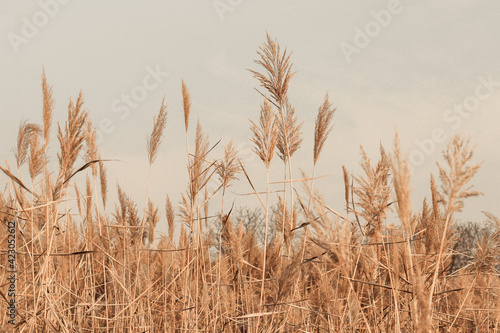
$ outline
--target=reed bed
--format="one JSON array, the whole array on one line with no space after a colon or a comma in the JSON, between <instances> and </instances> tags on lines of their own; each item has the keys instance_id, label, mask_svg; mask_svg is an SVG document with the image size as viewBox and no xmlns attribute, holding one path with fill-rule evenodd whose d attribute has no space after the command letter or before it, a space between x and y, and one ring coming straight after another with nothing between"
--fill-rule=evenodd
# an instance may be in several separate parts
<instances>
[{"instance_id":1,"label":"reed bed","mask_svg":"<svg viewBox=\"0 0 500 333\"><path fill-rule=\"evenodd\" d=\"M1 235L0 240L0 302L3 314L8 305L7 221L16 221L16 322L11 326L8 316L0 315L1 331L37 332L486 332L499 330L500 286L497 269L499 264L500 220L489 213L485 214L493 226L491 232L483 233L460 269L453 265L458 254L457 219L466 198L481 195L469 185L480 165L473 162L473 149L467 139L457 136L450 141L434 176L429 177L429 198L424 198L421 210L412 206L410 169L396 134L391 152L380 146L380 160L372 162L361 148L362 175L352 175L343 167L346 203L332 209L317 191L316 169L332 129L336 110L327 96L319 105L314 133L303 133L287 91L294 75L290 53L281 49L277 41L269 36L258 52L257 69L249 71L257 80L262 98L260 114L255 114L249 124L253 135L252 144L266 174L266 189L256 189L232 141L225 147L223 157L211 157L212 146L200 123L196 124L196 135L192 146L189 135L191 100L187 83L181 82L186 134L186 157L189 182L178 206L167 196L163 210L146 195L144 209L139 211L133 200L118 186L117 205L108 207L106 161L100 155L91 121L85 111L82 93L69 104L66 124L57 124L57 166L47 163L54 100L44 72L42 77L43 125L21 122L15 156L15 170L6 165L0 167L4 174L0 202ZM262 216L256 229L247 229L225 200L227 188L237 182L248 182L261 205ZM146 144L150 177L167 125L167 103L162 101ZM312 177L294 178L293 154L302 146L303 135L314 136ZM269 170L271 163L283 163L282 191L271 192ZM155 242L156 228L164 213L169 232ZM29 178L20 178L25 169L29 172ZM214 189L206 185L214 182L219 186ZM174 238L175 228L181 234Z\"/></svg>"}]
</instances>

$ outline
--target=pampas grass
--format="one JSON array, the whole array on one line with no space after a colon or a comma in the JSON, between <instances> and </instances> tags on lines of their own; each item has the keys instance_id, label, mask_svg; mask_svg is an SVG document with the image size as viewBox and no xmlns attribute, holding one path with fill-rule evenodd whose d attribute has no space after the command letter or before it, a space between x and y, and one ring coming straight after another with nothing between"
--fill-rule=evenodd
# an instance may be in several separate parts
<instances>
[{"instance_id":1,"label":"pampas grass","mask_svg":"<svg viewBox=\"0 0 500 333\"><path fill-rule=\"evenodd\" d=\"M189 123L189 118L191 106L190 96L189 91L183 79L182 81L182 90L183 104L184 112L185 128L186 132L188 131Z\"/></svg>"},{"instance_id":2,"label":"pampas grass","mask_svg":"<svg viewBox=\"0 0 500 333\"><path fill-rule=\"evenodd\" d=\"M148 159L150 164L153 164L156 159L163 135L164 130L166 125L167 115L165 100L163 100L157 118L156 116L153 122L154 123L153 130L150 136L147 141L147 145Z\"/></svg>"},{"instance_id":3,"label":"pampas grass","mask_svg":"<svg viewBox=\"0 0 500 333\"><path fill-rule=\"evenodd\" d=\"M43 70L42 75L42 83L43 103L42 114L43 118L44 140L45 146L49 146L48 145L50 138L50 132L52 121L52 114L54 106L54 101L52 97L52 87L49 86L46 79L45 70Z\"/></svg>"},{"instance_id":4,"label":"pampas grass","mask_svg":"<svg viewBox=\"0 0 500 333\"><path fill-rule=\"evenodd\" d=\"M314 140L313 157L313 161L314 165L316 165L321 152L329 135L333 128L332 122L334 114L336 110L335 108L332 108L332 104L330 103L328 94L326 94L323 104L320 106L315 123Z\"/></svg>"},{"instance_id":5,"label":"pampas grass","mask_svg":"<svg viewBox=\"0 0 500 333\"><path fill-rule=\"evenodd\" d=\"M262 161L267 169L269 168L272 159L273 159L276 146L278 139L278 122L274 111L272 110L271 105L267 99L265 99L262 105L258 125L251 121L251 129L253 136L251 140L254 145L254 151Z\"/></svg>"},{"instance_id":6,"label":"pampas grass","mask_svg":"<svg viewBox=\"0 0 500 333\"><path fill-rule=\"evenodd\" d=\"M191 150L189 144L190 93L184 81L178 97L183 101L188 183L177 205L168 196L179 189L167 189L164 214L149 195L153 164L161 153L161 143L168 130L166 100L161 103L145 145L149 166L143 211L117 182L117 201L111 209L107 171L113 167L100 155L94 127L86 112L82 92L68 106L66 123L57 125L58 163L52 165L48 156L54 105L51 88L42 72L43 125L22 121L14 154L16 171L7 164L0 166L4 175L0 197L0 218L5 236L7 221L17 221L17 260L16 327L8 324L6 316L0 316L0 329L22 332L414 332L498 332L500 316L500 282L498 278L500 238L500 220L491 213L484 213L491 225L467 252L467 263L454 270L453 261L459 249L456 222L468 198L481 195L470 184L481 166L473 161L473 147L459 135L451 139L436 170L440 177L429 176L429 197L413 202L410 167L397 135L391 152L381 146L379 160L372 162L361 147L361 175L350 173L347 166L331 172L342 180L345 203L327 203L315 185L317 165L325 151L336 111L327 96L319 103L314 132L303 134L288 92L294 75L290 53L280 48L279 43L268 35L256 62L261 71L251 71L262 89L263 101L250 122L254 152L266 168L266 188L261 190L250 176L232 140L225 147L222 156L216 156L203 127L198 121ZM226 205L227 189L237 182L248 183L263 209L249 227L246 217L235 213L238 203ZM301 147L304 135L312 136L312 177L293 178L292 158ZM4 307L7 303L7 237L0 237L0 299ZM271 181L269 171L276 155L284 165L279 181ZM274 184L283 185L283 191L273 191ZM304 185L304 190L293 186L298 182ZM158 231L166 225L166 236ZM167 176L171 176L166 165L163 169Z\"/></svg>"}]
</instances>

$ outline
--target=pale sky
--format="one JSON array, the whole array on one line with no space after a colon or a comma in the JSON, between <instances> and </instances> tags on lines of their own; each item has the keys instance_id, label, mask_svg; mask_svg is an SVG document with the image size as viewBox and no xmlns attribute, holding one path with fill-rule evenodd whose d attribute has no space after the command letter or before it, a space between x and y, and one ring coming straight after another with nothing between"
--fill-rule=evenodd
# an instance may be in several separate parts
<instances>
[{"instance_id":1,"label":"pale sky","mask_svg":"<svg viewBox=\"0 0 500 333\"><path fill-rule=\"evenodd\" d=\"M293 159L294 166L312 174L312 143L315 115L327 91L336 107L335 126L320 158L316 175L330 175L317 183L330 207L340 210L344 208L342 166L358 175L361 144L375 162L380 142L388 150L392 150L396 125L413 167L414 207L419 210L424 196L429 196L429 173L437 174L436 161L442 162L441 152L450 138L457 133L468 135L477 146L475 161L485 162L471 184L486 196L467 200L461 220L483 221L483 209L499 216L500 182L500 158L497 147L500 143L500 2L492 0L374 1L221 0L189 1L88 1L46 0L35 1L3 0L0 4L0 74L0 165L16 166L13 154L20 119L41 123L41 74L43 65L55 100L54 121L65 121L69 97L75 99L81 89L85 98L85 106L95 125L107 130L100 143L101 157L122 161L108 163L111 212L116 198L116 181L142 207L145 199L147 172L146 137L151 133L153 118L165 97L169 111L165 138L152 172L151 197L160 207L164 226L164 203L167 192L176 204L187 185L185 142L181 84L183 78L191 91L192 103L190 136L193 143L197 118L213 143L223 139L211 157L220 159L223 146L233 137L253 181L264 191L264 166L251 152L249 119L257 120L262 97L254 90L260 86L247 69L259 70L252 60L257 58L256 50L265 40L267 32L293 53L292 60L297 73L291 83L289 97L303 125L303 147ZM252 190L243 176L231 192L246 193ZM272 166L275 181L281 180L282 163L276 157ZM237 205L256 205L256 200L231 194ZM56 161L57 143L54 125L51 143L52 162ZM1 183L5 184L6 177L0 174ZM219 207L215 200L210 209Z\"/></svg>"}]
</instances>

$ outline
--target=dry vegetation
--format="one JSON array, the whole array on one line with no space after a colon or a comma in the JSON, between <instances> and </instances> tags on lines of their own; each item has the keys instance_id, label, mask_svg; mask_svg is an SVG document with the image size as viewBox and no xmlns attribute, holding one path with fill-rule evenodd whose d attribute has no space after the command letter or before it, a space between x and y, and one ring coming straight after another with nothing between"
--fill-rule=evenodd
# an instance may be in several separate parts
<instances>
[{"instance_id":1,"label":"dry vegetation","mask_svg":"<svg viewBox=\"0 0 500 333\"><path fill-rule=\"evenodd\" d=\"M494 226L491 232L481 233L474 251L458 246L456 222L465 198L481 194L471 190L470 181L480 166L472 162L473 150L466 139L456 136L444 152L444 164L438 164L438 179L430 177L430 196L418 211L412 207L409 167L396 137L392 153L380 146L380 160L373 163L362 149L361 157L362 175L350 175L344 167L345 204L335 210L327 205L315 189L315 169L331 129L335 111L327 96L319 108L315 125L312 178L294 179L292 157L302 143L301 127L287 93L293 74L289 53L270 37L258 51L257 70L252 72L260 85L263 101L258 119L250 123L255 151L266 171L266 190L255 188L231 142L219 160L209 157L212 147L198 122L192 150L188 135L191 102L187 85L182 82L186 137L186 153L189 181L178 208L167 197L165 208L168 234L155 241L155 229L162 217L159 208L146 194L144 211L139 211L130 197L118 185L118 202L114 210L107 207L106 161L100 157L92 124L84 109L82 94L69 104L67 124L57 126L58 166L51 170L47 154L51 129L53 102L51 89L43 75L43 126L24 122L20 126L16 154L17 172L5 164L0 204L1 234L0 242L1 328L11 329L4 314L7 307L7 221L17 221L17 307L16 330L20 332L333 332L428 332L432 331L473 332L498 331L500 285L497 273L500 238L500 220L487 213ZM252 187L262 206L262 226L245 229L224 201L226 189L239 179ZM167 106L163 101L147 143L149 174L155 161L167 121ZM283 165L282 189L278 193L270 191L269 166L280 161ZM468 258L455 269L450 269L459 250L467 252ZM210 194L207 184L215 180L220 186ZM28 168L30 179L21 179L22 168ZM180 237L174 237L174 228L180 229ZM209 214L209 202L216 213Z\"/></svg>"}]
</instances>

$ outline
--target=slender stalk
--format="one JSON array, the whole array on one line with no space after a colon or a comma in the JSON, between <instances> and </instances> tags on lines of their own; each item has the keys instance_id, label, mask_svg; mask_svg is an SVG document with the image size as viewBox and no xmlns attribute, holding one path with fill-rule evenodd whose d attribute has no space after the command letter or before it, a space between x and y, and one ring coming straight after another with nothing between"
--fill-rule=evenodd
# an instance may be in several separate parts
<instances>
[{"instance_id":1,"label":"slender stalk","mask_svg":"<svg viewBox=\"0 0 500 333\"><path fill-rule=\"evenodd\" d=\"M219 247L217 269L217 299L220 300L220 294L221 274L222 252L222 233L224 210L224 204L225 192L226 188L224 185L222 189L221 210L220 218L219 239ZM214 332L216 329L217 321L214 321ZM215 309L216 317L218 313L217 308ZM222 312L221 310L221 314L222 316Z\"/></svg>"},{"instance_id":2,"label":"slender stalk","mask_svg":"<svg viewBox=\"0 0 500 333\"><path fill-rule=\"evenodd\" d=\"M265 216L265 220L264 243L264 250L262 272L262 277L260 295L260 307L262 310L264 291L264 286L266 267L267 256L268 236L269 213L269 165L266 168L266 199Z\"/></svg>"},{"instance_id":3,"label":"slender stalk","mask_svg":"<svg viewBox=\"0 0 500 333\"><path fill-rule=\"evenodd\" d=\"M306 212L306 218L305 223L307 223L304 228L304 234L302 244L302 249L301 262L303 262L305 253L305 245L307 240L309 228L308 229L309 225L308 225L310 217L310 209L312 200L314 184L315 177L316 171L316 163L314 163L311 184L309 191L309 195L308 204Z\"/></svg>"}]
</instances>

